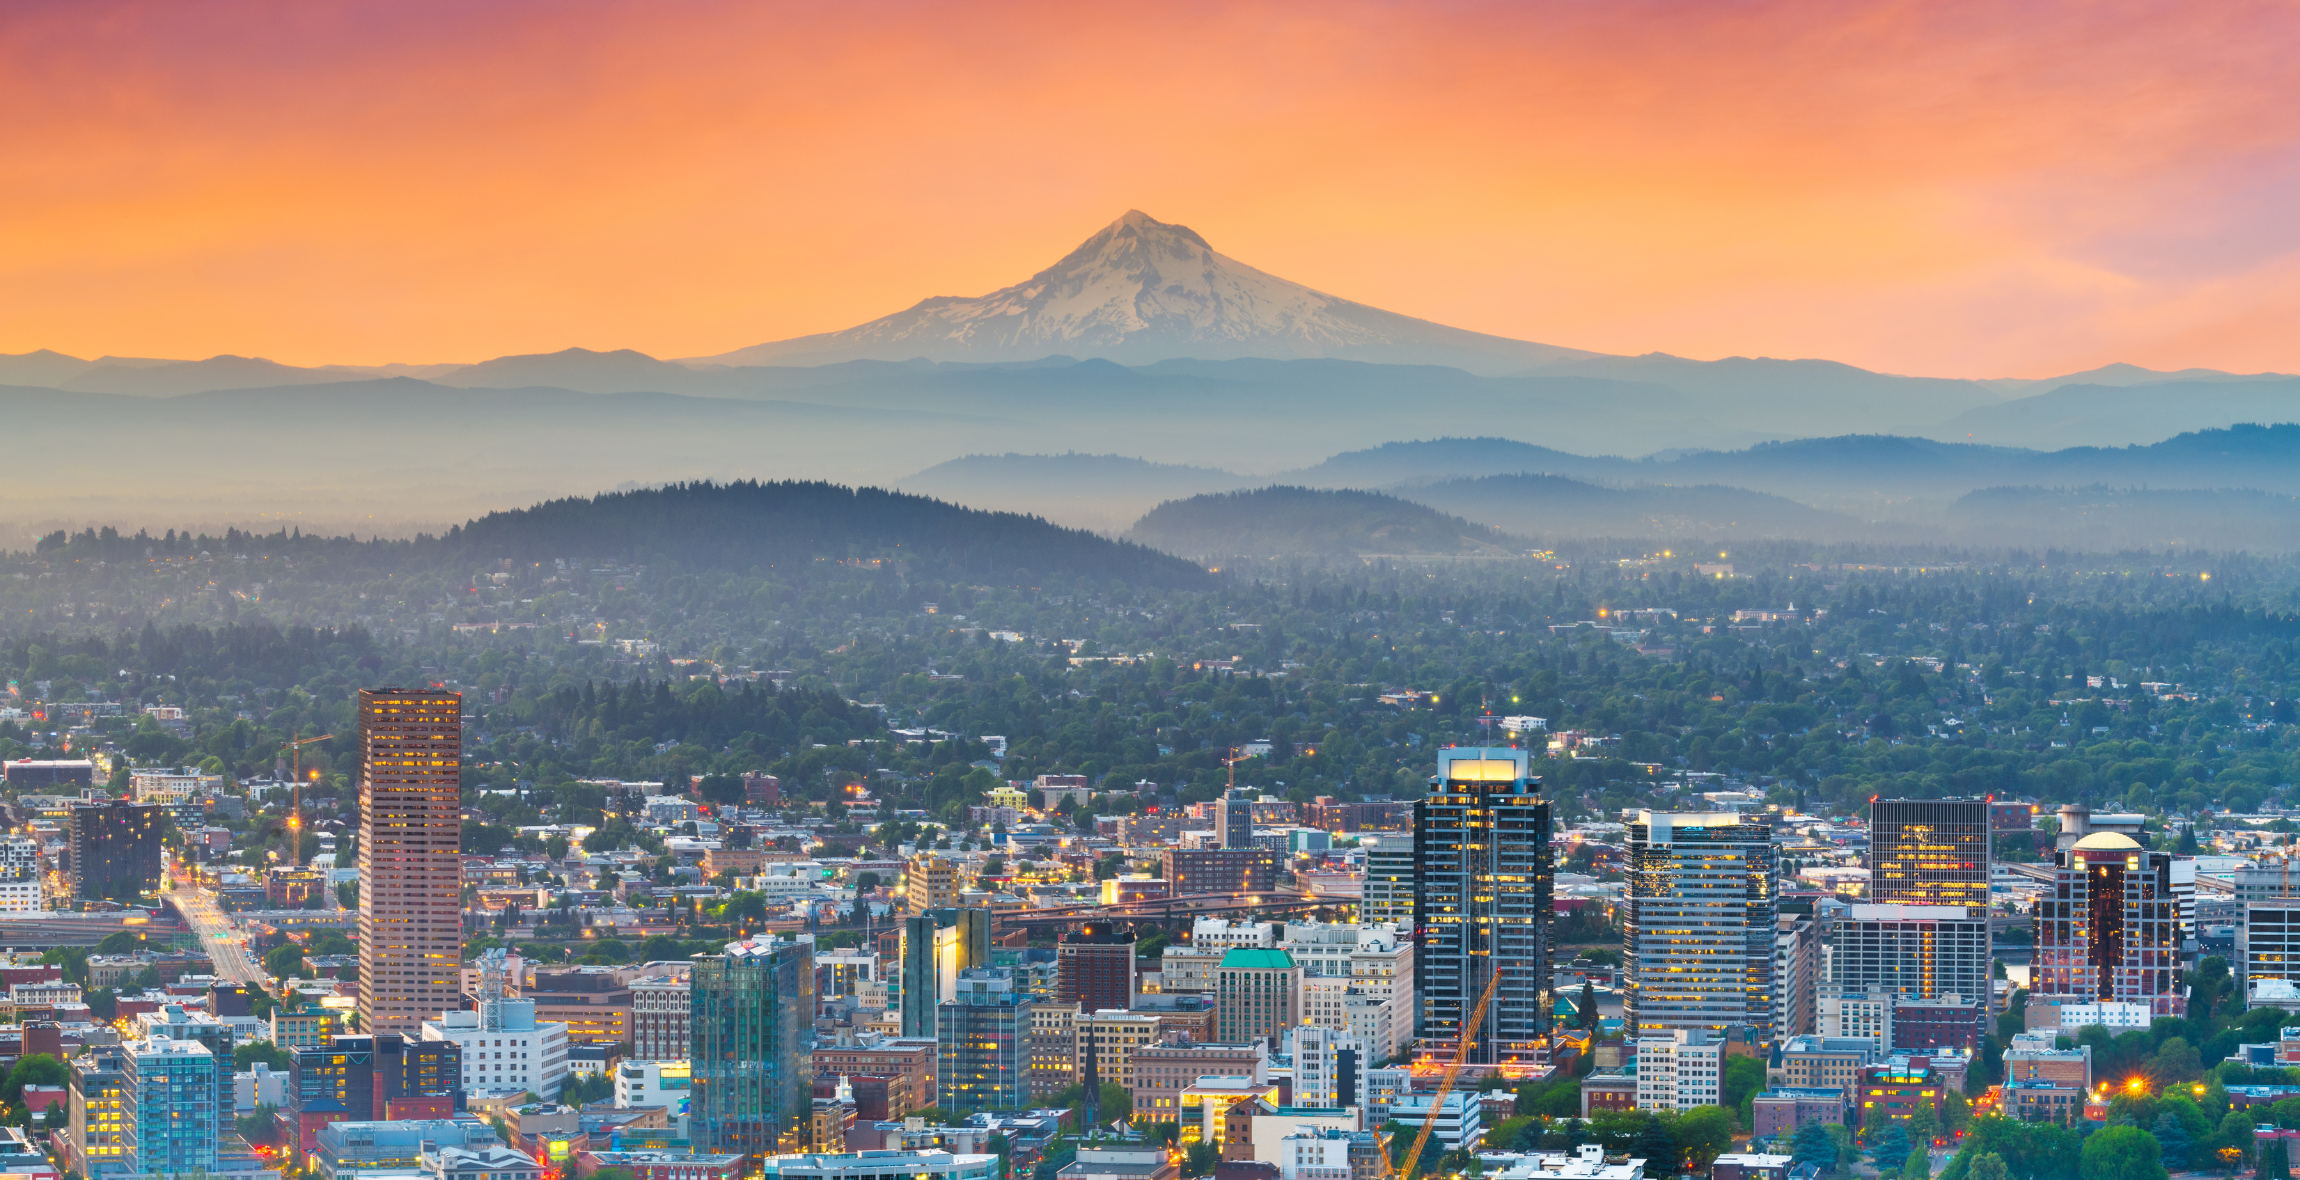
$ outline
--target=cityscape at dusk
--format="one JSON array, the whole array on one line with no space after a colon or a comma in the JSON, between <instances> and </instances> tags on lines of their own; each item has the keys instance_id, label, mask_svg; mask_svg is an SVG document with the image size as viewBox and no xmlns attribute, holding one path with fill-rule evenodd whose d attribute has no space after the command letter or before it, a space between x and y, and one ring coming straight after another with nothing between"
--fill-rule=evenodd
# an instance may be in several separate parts
<instances>
[{"instance_id":1,"label":"cityscape at dusk","mask_svg":"<svg viewBox=\"0 0 2300 1180\"><path fill-rule=\"evenodd\" d=\"M211 4L30 2L0 20L0 660L0 1180L2290 1180L2300 1115L2300 235L2300 17L2278 5L1498 3Z\"/></svg>"}]
</instances>

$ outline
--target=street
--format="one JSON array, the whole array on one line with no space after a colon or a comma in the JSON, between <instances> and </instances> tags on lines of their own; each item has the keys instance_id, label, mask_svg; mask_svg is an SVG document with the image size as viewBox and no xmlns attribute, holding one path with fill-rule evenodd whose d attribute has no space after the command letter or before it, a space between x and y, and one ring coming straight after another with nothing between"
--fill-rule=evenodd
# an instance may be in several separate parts
<instances>
[{"instance_id":1,"label":"street","mask_svg":"<svg viewBox=\"0 0 2300 1180\"><path fill-rule=\"evenodd\" d=\"M171 861L167 867L171 896L199 936L217 975L239 983L262 984L269 978L259 964L251 957L236 928L222 911L215 894L192 883L190 873L179 874L178 866Z\"/></svg>"}]
</instances>

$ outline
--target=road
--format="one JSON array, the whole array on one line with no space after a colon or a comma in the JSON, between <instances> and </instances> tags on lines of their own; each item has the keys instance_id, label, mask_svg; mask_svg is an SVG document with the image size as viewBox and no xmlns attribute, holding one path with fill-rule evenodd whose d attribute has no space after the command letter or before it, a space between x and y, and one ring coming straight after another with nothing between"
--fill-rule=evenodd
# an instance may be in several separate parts
<instances>
[{"instance_id":1,"label":"road","mask_svg":"<svg viewBox=\"0 0 2300 1180\"><path fill-rule=\"evenodd\" d=\"M270 978L249 953L237 929L223 912L215 894L194 884L189 873L179 874L178 866L171 862L167 869L171 887L171 896L200 938L217 975L239 983L261 984Z\"/></svg>"}]
</instances>

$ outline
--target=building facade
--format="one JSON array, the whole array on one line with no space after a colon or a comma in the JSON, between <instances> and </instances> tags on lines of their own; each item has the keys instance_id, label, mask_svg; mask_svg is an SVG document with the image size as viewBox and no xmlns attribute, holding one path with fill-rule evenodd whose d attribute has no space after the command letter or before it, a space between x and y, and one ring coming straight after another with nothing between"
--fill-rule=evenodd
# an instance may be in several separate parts
<instances>
[{"instance_id":1,"label":"building facade","mask_svg":"<svg viewBox=\"0 0 2300 1180\"><path fill-rule=\"evenodd\" d=\"M366 689L359 692L359 946L360 1011L366 1031L420 1036L422 1022L433 1014L460 1007L461 920L460 794L461 694L427 689Z\"/></svg>"},{"instance_id":2,"label":"building facade","mask_svg":"<svg viewBox=\"0 0 2300 1180\"><path fill-rule=\"evenodd\" d=\"M1078 1003L1084 1012L1129 1008L1140 987L1136 955L1137 937L1132 931L1101 925L1089 925L1063 935L1057 946L1057 1003Z\"/></svg>"},{"instance_id":3,"label":"building facade","mask_svg":"<svg viewBox=\"0 0 2300 1180\"><path fill-rule=\"evenodd\" d=\"M2147 851L2129 837L2116 832L2093 832L2056 856L2054 893L2036 902L2032 918L2035 942L2030 995L2046 999L2142 1004L2155 1016L2185 1016L2185 1000L2177 984L2181 935L2177 904L2171 888L2171 854Z\"/></svg>"},{"instance_id":4,"label":"building facade","mask_svg":"<svg viewBox=\"0 0 2300 1180\"><path fill-rule=\"evenodd\" d=\"M215 1056L197 1041L157 1037L121 1045L126 1158L136 1172L186 1172L217 1168L221 1131Z\"/></svg>"},{"instance_id":5,"label":"building facade","mask_svg":"<svg viewBox=\"0 0 2300 1180\"><path fill-rule=\"evenodd\" d=\"M955 998L937 1006L937 1102L951 1112L1027 1109L1030 1096L1031 997L1016 991L1010 969L985 967L963 970L956 981Z\"/></svg>"},{"instance_id":6,"label":"building facade","mask_svg":"<svg viewBox=\"0 0 2300 1180\"><path fill-rule=\"evenodd\" d=\"M1681 1028L1637 1038L1637 1108L1643 1110L1682 1110L1719 1103L1725 1044L1706 1030Z\"/></svg>"},{"instance_id":7,"label":"building facade","mask_svg":"<svg viewBox=\"0 0 2300 1180\"><path fill-rule=\"evenodd\" d=\"M1624 915L1625 1021L1630 1037L1680 1028L1724 1029L1735 1024L1752 1029L1760 1041L1772 1040L1774 1008L1773 966L1777 924L1771 828L1733 814L1644 812L1629 828L1630 887Z\"/></svg>"},{"instance_id":8,"label":"building facade","mask_svg":"<svg viewBox=\"0 0 2300 1180\"><path fill-rule=\"evenodd\" d=\"M1300 1023L1301 970L1284 950L1239 948L1227 951L1216 973L1217 1036L1226 1043L1262 1039L1275 1046L1283 1033Z\"/></svg>"},{"instance_id":9,"label":"building facade","mask_svg":"<svg viewBox=\"0 0 2300 1180\"><path fill-rule=\"evenodd\" d=\"M653 975L631 981L633 1057L643 1061L686 1061L688 1054L689 1006L689 980L683 975Z\"/></svg>"},{"instance_id":10,"label":"building facade","mask_svg":"<svg viewBox=\"0 0 2300 1180\"><path fill-rule=\"evenodd\" d=\"M1992 957L1990 929L1985 910L1971 911L1961 905L1857 904L1831 924L1822 946L1823 983L1858 989L1877 987L1906 998L1932 1000L1948 994L1977 999L1989 995Z\"/></svg>"},{"instance_id":11,"label":"building facade","mask_svg":"<svg viewBox=\"0 0 2300 1180\"><path fill-rule=\"evenodd\" d=\"M528 1091L547 1101L556 1101L568 1075L569 1030L565 1023L539 1020L535 999L505 999L504 952L496 947L481 955L481 985L477 1011L445 1011L421 1024L423 1041L453 1043L460 1053L458 1084L468 1094L517 1094Z\"/></svg>"},{"instance_id":12,"label":"building facade","mask_svg":"<svg viewBox=\"0 0 2300 1180\"><path fill-rule=\"evenodd\" d=\"M1273 891L1277 883L1278 857L1267 849L1248 847L1236 849L1195 849L1169 848L1163 852L1163 877L1170 882L1173 896L1206 893L1226 894L1231 893L1258 894Z\"/></svg>"},{"instance_id":13,"label":"building facade","mask_svg":"<svg viewBox=\"0 0 2300 1180\"><path fill-rule=\"evenodd\" d=\"M133 900L140 894L157 888L161 869L162 832L166 819L163 807L109 799L101 802L75 803L69 811L73 897L84 899Z\"/></svg>"},{"instance_id":14,"label":"building facade","mask_svg":"<svg viewBox=\"0 0 2300 1180\"><path fill-rule=\"evenodd\" d=\"M1415 911L1422 928L1414 962L1414 986L1420 990L1417 1033L1444 1046L1467 1040L1470 1064L1546 1061L1548 1027L1554 999L1550 965L1554 868L1550 850L1551 814L1524 750L1505 748L1458 748L1438 750L1438 771L1415 810ZM1492 997L1477 1028L1468 1024L1490 986Z\"/></svg>"},{"instance_id":15,"label":"building facade","mask_svg":"<svg viewBox=\"0 0 2300 1180\"><path fill-rule=\"evenodd\" d=\"M697 1151L764 1156L801 1149L810 1136L812 1115L814 979L810 945L763 936L728 946L724 954L696 956L691 978L693 1023L690 1035L692 1083L691 1136Z\"/></svg>"},{"instance_id":16,"label":"building facade","mask_svg":"<svg viewBox=\"0 0 2300 1180\"><path fill-rule=\"evenodd\" d=\"M1413 839L1410 835L1387 835L1362 838L1360 846L1365 856L1365 875L1360 908L1360 921L1370 924L1394 924L1409 931L1416 921L1413 906L1415 877Z\"/></svg>"},{"instance_id":17,"label":"building facade","mask_svg":"<svg viewBox=\"0 0 2300 1180\"><path fill-rule=\"evenodd\" d=\"M1992 859L1990 806L1988 800L1877 800L1872 801L1870 820L1870 899L1877 903L1964 907L1974 917L1985 916L1988 909Z\"/></svg>"}]
</instances>

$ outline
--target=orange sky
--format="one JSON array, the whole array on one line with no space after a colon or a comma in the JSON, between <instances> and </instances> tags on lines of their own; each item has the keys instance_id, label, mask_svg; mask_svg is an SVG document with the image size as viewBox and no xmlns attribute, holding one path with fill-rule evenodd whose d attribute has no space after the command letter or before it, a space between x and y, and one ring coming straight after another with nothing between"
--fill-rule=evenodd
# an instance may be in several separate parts
<instances>
[{"instance_id":1,"label":"orange sky","mask_svg":"<svg viewBox=\"0 0 2300 1180\"><path fill-rule=\"evenodd\" d=\"M2040 377L2108 362L2300 371L2300 13L2287 6L1687 3L1179 5L1032 4L106 4L58 1L0 9L0 350L195 357L230 351L297 363L469 360L578 345L685 357L854 324L936 294L978 294L1027 276L1130 207L1196 228L1225 254L1325 291L1464 328L1612 352L1828 357L1895 372Z\"/></svg>"}]
</instances>

